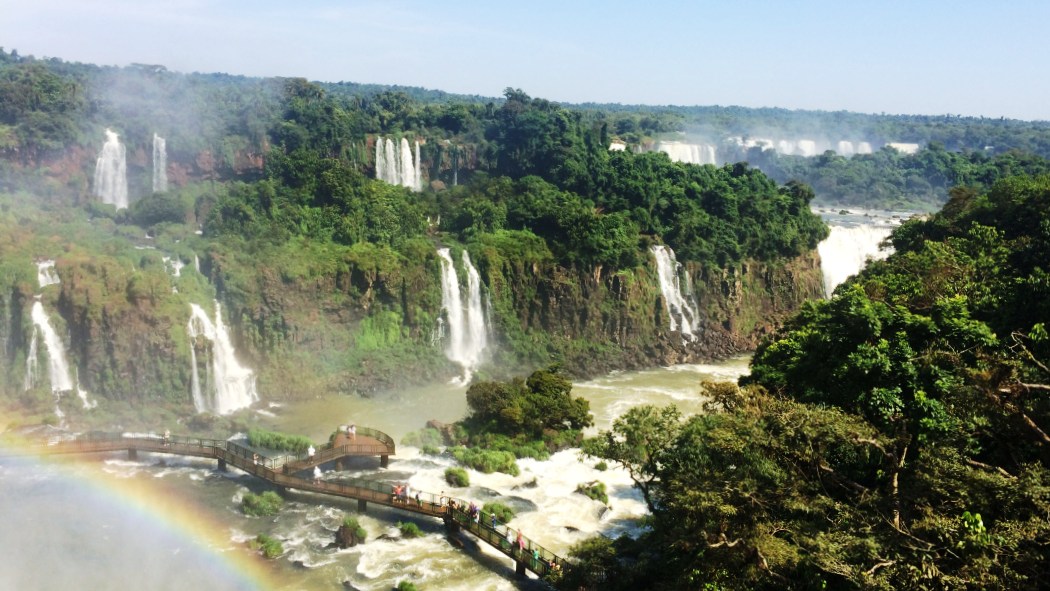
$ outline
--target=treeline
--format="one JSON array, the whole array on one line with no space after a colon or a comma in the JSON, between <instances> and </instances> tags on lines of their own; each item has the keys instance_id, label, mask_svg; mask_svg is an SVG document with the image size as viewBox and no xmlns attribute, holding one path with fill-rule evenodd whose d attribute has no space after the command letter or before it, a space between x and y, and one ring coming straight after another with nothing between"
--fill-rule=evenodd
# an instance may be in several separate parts
<instances>
[{"instance_id":1,"label":"treeline","mask_svg":"<svg viewBox=\"0 0 1050 591\"><path fill-rule=\"evenodd\" d=\"M684 419L672 408L639 407L617 420L612 430L584 443L588 453L626 466L653 513L645 533L636 539L592 540L573 551L581 564L564 588L585 584L606 589L797 589L830 588L897 589L1043 589L1049 579L1050 447L1050 340L1045 323L1050 316L1050 279L1044 266L1050 255L1050 176L1001 179L986 194L958 188L941 212L927 220L909 220L892 234L895 254L837 289L832 300L812 302L755 353L750 374L735 384L707 384L711 413Z\"/></svg>"},{"instance_id":2,"label":"treeline","mask_svg":"<svg viewBox=\"0 0 1050 591\"><path fill-rule=\"evenodd\" d=\"M1038 175L1050 172L1050 161L1042 157L1015 150L993 156L987 151L952 152L936 142L912 154L903 154L888 146L872 154L842 156L830 151L815 157L785 156L753 148L748 154L748 160L779 182L800 181L812 186L818 203L889 209L936 211L947 201L949 189L960 185L979 191L988 191L999 179L1020 174Z\"/></svg>"}]
</instances>

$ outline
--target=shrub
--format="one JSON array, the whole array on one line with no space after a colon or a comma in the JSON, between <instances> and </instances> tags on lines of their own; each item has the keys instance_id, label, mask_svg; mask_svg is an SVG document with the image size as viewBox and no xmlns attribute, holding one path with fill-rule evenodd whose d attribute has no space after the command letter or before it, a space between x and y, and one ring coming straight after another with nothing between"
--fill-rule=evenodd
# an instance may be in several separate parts
<instances>
[{"instance_id":1,"label":"shrub","mask_svg":"<svg viewBox=\"0 0 1050 591\"><path fill-rule=\"evenodd\" d=\"M595 481L587 484L579 484L576 489L576 492L584 495L590 498L601 502L604 504L608 505L608 497L604 483Z\"/></svg>"},{"instance_id":2,"label":"shrub","mask_svg":"<svg viewBox=\"0 0 1050 591\"><path fill-rule=\"evenodd\" d=\"M515 455L509 451L487 450L475 448L456 447L452 449L453 456L462 464L484 473L500 472L516 476L520 474Z\"/></svg>"},{"instance_id":3,"label":"shrub","mask_svg":"<svg viewBox=\"0 0 1050 591\"><path fill-rule=\"evenodd\" d=\"M274 559L284 553L283 546L279 541L264 534L259 534L255 539L249 542L249 546L254 550L261 551L264 556L268 559Z\"/></svg>"},{"instance_id":4,"label":"shrub","mask_svg":"<svg viewBox=\"0 0 1050 591\"><path fill-rule=\"evenodd\" d=\"M425 455L430 455L434 456L441 455L442 451L440 448L434 446L428 445L424 445L421 449L421 453Z\"/></svg>"},{"instance_id":5,"label":"shrub","mask_svg":"<svg viewBox=\"0 0 1050 591\"><path fill-rule=\"evenodd\" d=\"M363 543L367 537L367 532L359 523L356 518L349 516L344 518L342 525L353 532L353 535L359 543Z\"/></svg>"},{"instance_id":6,"label":"shrub","mask_svg":"<svg viewBox=\"0 0 1050 591\"><path fill-rule=\"evenodd\" d=\"M276 492L270 491L266 491L260 495L256 495L252 493L248 493L242 498L241 507L242 511L247 515L252 516L268 516L277 514L283 506L283 499Z\"/></svg>"},{"instance_id":7,"label":"shrub","mask_svg":"<svg viewBox=\"0 0 1050 591\"><path fill-rule=\"evenodd\" d=\"M415 538L422 537L424 534L414 522L398 522L397 526L402 536L406 538Z\"/></svg>"},{"instance_id":8,"label":"shrub","mask_svg":"<svg viewBox=\"0 0 1050 591\"><path fill-rule=\"evenodd\" d=\"M608 464L603 460L604 461L599 461L594 467L596 470L601 471L606 471L608 468Z\"/></svg>"},{"instance_id":9,"label":"shrub","mask_svg":"<svg viewBox=\"0 0 1050 591\"><path fill-rule=\"evenodd\" d=\"M515 517L515 513L513 509L501 503L487 503L482 507L482 512L486 514L495 514L497 519L501 523L507 523Z\"/></svg>"},{"instance_id":10,"label":"shrub","mask_svg":"<svg viewBox=\"0 0 1050 591\"><path fill-rule=\"evenodd\" d=\"M313 443L307 438L302 436L266 431L255 429L250 429L248 435L249 446L281 451L285 451L300 454L305 452Z\"/></svg>"},{"instance_id":11,"label":"shrub","mask_svg":"<svg viewBox=\"0 0 1050 591\"><path fill-rule=\"evenodd\" d=\"M465 487L470 485L469 477L467 473L464 469L456 467L450 467L445 470L444 475L446 482L452 486L457 487Z\"/></svg>"},{"instance_id":12,"label":"shrub","mask_svg":"<svg viewBox=\"0 0 1050 591\"><path fill-rule=\"evenodd\" d=\"M413 583L406 581L400 581L396 587L396 591L417 591L417 587Z\"/></svg>"}]
</instances>

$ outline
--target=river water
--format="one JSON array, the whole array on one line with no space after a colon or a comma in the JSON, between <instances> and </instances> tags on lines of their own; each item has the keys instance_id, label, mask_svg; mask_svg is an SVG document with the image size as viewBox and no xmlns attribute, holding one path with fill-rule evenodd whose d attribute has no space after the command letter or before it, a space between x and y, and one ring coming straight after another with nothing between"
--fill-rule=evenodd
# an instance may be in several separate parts
<instances>
[{"instance_id":1,"label":"river water","mask_svg":"<svg viewBox=\"0 0 1050 591\"><path fill-rule=\"evenodd\" d=\"M279 516L249 519L238 511L244 493L267 491L266 484L237 470L220 473L210 461L142 453L134 462L121 453L58 463L0 457L0 588L32 591L70 588L129 589L335 589L388 590L404 579L423 589L486 590L533 588L539 584L515 578L511 560L464 534L450 541L441 523L370 505L365 514L356 514L356 503L291 491ZM612 468L601 472L575 450L562 451L545 461L521 460L519 477L470 471L471 487L451 490L443 479L443 470L454 463L445 457L421 456L415 448L400 445L387 470L378 467L378 459L360 459L343 471L322 473L324 479L357 476L410 484L411 489L450 495L479 502L500 501L518 510L510 525L550 550L564 555L571 545L597 533L614 536L635 531L637 518L645 514L644 504L625 473ZM262 410L258 417L263 426L324 441L337 426L351 422L380 429L398 440L430 419L452 422L466 414L465 387L444 384L369 398L336 395ZM589 399L598 429L609 429L613 420L634 406L675 404L687 414L702 412L701 380L734 380L747 371L747 356L722 363L678 366L635 372L620 372L574 385L573 394ZM344 516L354 513L368 533L367 543L345 550L327 548ZM246 548L246 542L262 532L280 540L286 553L268 562ZM610 498L609 507L574 492L578 484L603 481ZM403 520L413 520L426 534L418 539L400 539L396 525Z\"/></svg>"}]
</instances>

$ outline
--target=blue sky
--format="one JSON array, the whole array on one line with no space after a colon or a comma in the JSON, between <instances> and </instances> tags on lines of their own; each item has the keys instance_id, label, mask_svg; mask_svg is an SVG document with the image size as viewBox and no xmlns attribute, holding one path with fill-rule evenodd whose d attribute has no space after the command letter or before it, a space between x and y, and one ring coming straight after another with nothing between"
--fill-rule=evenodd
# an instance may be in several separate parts
<instances>
[{"instance_id":1,"label":"blue sky","mask_svg":"<svg viewBox=\"0 0 1050 591\"><path fill-rule=\"evenodd\" d=\"M435 0L0 0L0 46L23 54L108 65L149 62L185 72L219 72L257 76L302 76L314 80L398 84L497 97L508 85L554 101L658 104L767 106L880 113L953 114L1050 120L1050 2L1040 0L969 1L764 0L708 1L533 0L520 2Z\"/></svg>"}]
</instances>

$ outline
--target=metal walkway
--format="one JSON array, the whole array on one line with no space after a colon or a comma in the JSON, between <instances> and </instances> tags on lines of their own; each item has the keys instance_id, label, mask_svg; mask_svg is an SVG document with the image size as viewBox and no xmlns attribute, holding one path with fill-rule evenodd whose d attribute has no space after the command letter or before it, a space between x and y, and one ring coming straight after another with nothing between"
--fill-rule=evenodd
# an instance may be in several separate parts
<instances>
[{"instance_id":1,"label":"metal walkway","mask_svg":"<svg viewBox=\"0 0 1050 591\"><path fill-rule=\"evenodd\" d=\"M232 441L178 436L165 437L153 434L134 435L107 433L92 433L65 440L53 440L45 444L22 447L24 453L38 455L98 453L126 451L131 459L137 458L138 452L161 453L215 459L221 471L230 465L280 487L358 500L358 510L364 512L368 502L408 512L442 519L451 531L465 530L515 561L515 571L521 576L530 571L542 578L569 566L566 561L506 525L491 526L491 519L482 514L471 515L466 501L419 491L408 498L395 496L394 486L386 483L362 479L353 479L337 483L297 475L318 465L355 456L379 456L383 467L387 466L389 456L395 453L394 441L387 434L371 429L358 427L356 440L350 440L345 436L337 436L333 442L317 448L312 456L305 453L273 457L261 456L251 448Z\"/></svg>"}]
</instances>

